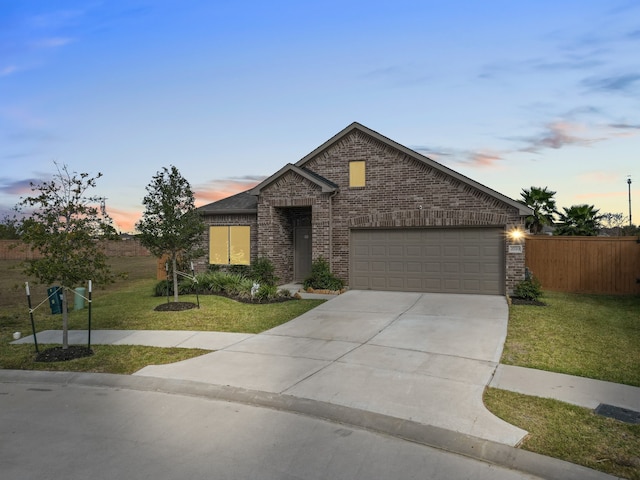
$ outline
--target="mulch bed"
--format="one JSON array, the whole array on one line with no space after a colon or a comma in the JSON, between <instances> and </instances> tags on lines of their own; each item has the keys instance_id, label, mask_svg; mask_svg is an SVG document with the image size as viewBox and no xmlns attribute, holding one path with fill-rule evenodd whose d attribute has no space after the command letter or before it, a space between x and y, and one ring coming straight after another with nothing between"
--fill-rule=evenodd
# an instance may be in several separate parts
<instances>
[{"instance_id":1,"label":"mulch bed","mask_svg":"<svg viewBox=\"0 0 640 480\"><path fill-rule=\"evenodd\" d=\"M183 311L191 309L196 308L197 304L190 302L170 302L164 303L159 305L154 308L155 311Z\"/></svg>"},{"instance_id":2,"label":"mulch bed","mask_svg":"<svg viewBox=\"0 0 640 480\"><path fill-rule=\"evenodd\" d=\"M38 353L35 359L36 362L54 362L67 361L90 356L94 354L93 350L83 346L72 345L65 349L61 347L55 347L44 350Z\"/></svg>"},{"instance_id":3,"label":"mulch bed","mask_svg":"<svg viewBox=\"0 0 640 480\"><path fill-rule=\"evenodd\" d=\"M511 297L511 304L514 305L520 305L541 306L548 306L545 303L537 300L533 300L517 297Z\"/></svg>"}]
</instances>

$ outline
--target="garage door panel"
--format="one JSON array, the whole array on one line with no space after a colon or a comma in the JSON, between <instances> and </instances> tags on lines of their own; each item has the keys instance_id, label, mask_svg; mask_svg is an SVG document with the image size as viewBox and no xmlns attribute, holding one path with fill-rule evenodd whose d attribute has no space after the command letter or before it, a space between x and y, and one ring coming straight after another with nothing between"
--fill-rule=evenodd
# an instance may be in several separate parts
<instances>
[{"instance_id":1,"label":"garage door panel","mask_svg":"<svg viewBox=\"0 0 640 480\"><path fill-rule=\"evenodd\" d=\"M351 252L350 256L351 274L350 283L353 289L367 289L462 293L504 294L504 243L503 230L499 228L431 228L427 229L407 229L353 230L351 236Z\"/></svg>"}]
</instances>

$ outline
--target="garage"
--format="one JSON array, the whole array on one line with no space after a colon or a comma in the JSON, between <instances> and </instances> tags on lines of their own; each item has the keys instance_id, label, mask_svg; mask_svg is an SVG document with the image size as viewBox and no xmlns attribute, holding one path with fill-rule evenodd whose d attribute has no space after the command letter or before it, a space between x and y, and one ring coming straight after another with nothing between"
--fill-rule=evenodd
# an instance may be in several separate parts
<instances>
[{"instance_id":1,"label":"garage","mask_svg":"<svg viewBox=\"0 0 640 480\"><path fill-rule=\"evenodd\" d=\"M504 294L504 230L500 228L464 228L371 229L351 229L350 242L350 285L352 289L478 294Z\"/></svg>"}]
</instances>

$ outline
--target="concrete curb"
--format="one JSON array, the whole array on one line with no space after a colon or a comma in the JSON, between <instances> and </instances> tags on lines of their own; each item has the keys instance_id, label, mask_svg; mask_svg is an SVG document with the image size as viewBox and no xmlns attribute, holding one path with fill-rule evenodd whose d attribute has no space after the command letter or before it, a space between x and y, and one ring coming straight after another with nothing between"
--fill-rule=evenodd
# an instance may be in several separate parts
<instances>
[{"instance_id":1,"label":"concrete curb","mask_svg":"<svg viewBox=\"0 0 640 480\"><path fill-rule=\"evenodd\" d=\"M412 421L315 400L271 393L183 380L175 380L152 377L91 373L0 370L0 383L28 383L84 386L98 388L111 388L158 392L168 394L194 396L273 409L317 418L399 438L408 441L497 465L551 480L601 480L619 478L581 466L479 438Z\"/></svg>"}]
</instances>

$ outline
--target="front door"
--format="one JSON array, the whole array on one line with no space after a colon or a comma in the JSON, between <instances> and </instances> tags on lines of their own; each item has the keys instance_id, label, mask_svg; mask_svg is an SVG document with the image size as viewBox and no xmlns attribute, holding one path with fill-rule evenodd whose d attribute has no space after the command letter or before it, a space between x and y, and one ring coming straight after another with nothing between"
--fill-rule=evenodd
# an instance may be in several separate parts
<instances>
[{"instance_id":1,"label":"front door","mask_svg":"<svg viewBox=\"0 0 640 480\"><path fill-rule=\"evenodd\" d=\"M294 280L300 282L310 275L312 262L312 231L310 226L299 226L294 229Z\"/></svg>"}]
</instances>

